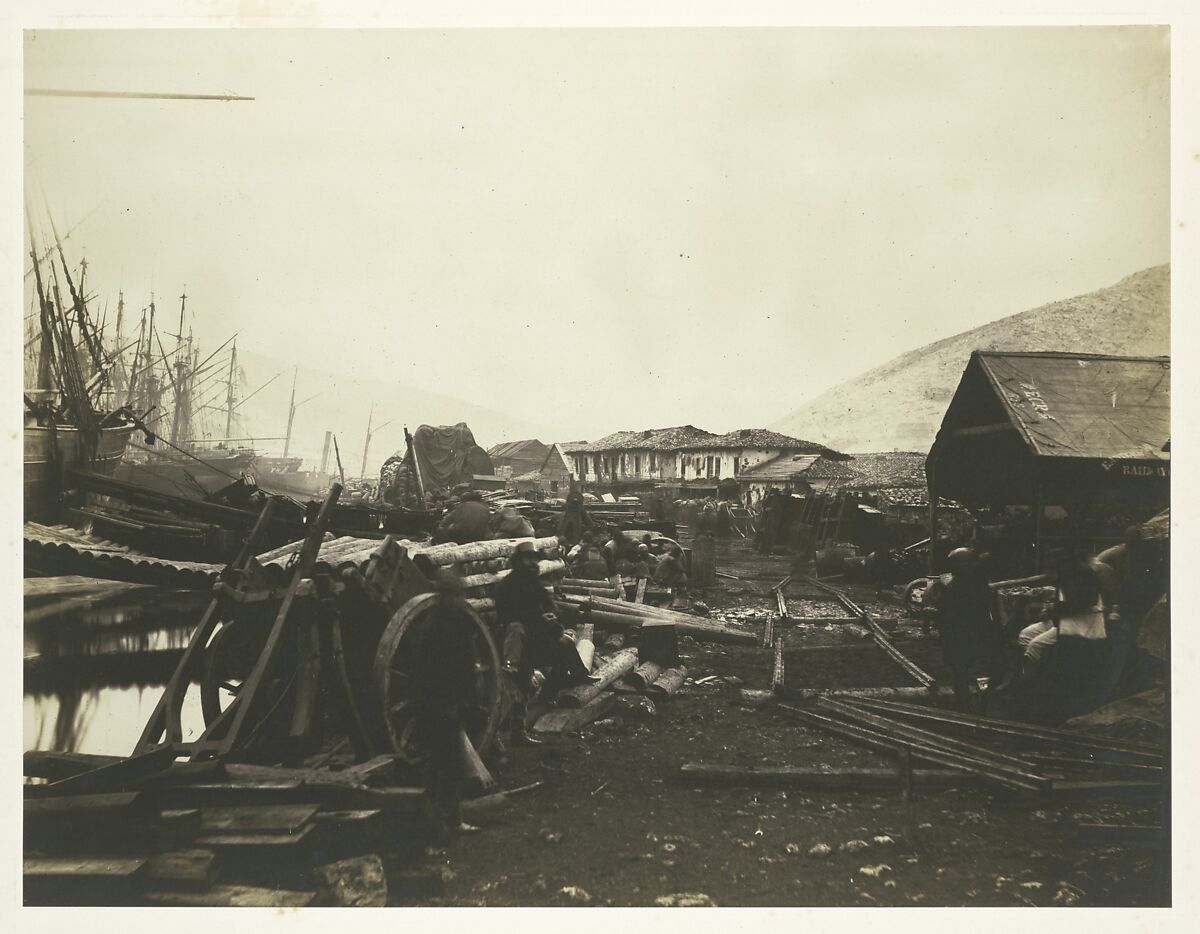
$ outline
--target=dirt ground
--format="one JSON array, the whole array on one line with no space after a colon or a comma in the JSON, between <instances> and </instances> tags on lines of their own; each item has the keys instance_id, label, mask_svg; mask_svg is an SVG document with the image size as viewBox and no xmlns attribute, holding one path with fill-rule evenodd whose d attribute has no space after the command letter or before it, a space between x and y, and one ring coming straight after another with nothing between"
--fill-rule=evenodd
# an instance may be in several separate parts
<instances>
[{"instance_id":1,"label":"dirt ground","mask_svg":"<svg viewBox=\"0 0 1200 934\"><path fill-rule=\"evenodd\" d=\"M889 766L884 757L798 724L777 707L749 707L739 698L739 688L769 688L772 652L756 646L700 645L684 637L679 646L692 680L717 674L717 681L689 685L644 722L610 721L574 735L550 736L542 747L513 749L493 773L504 788L543 783L482 829L426 854L426 865L440 870L442 885L437 897L392 896L400 904L482 906L612 905L651 906L688 893L720 906L1052 906L1159 906L1169 904L1170 860L1157 843L1088 837L1079 823L1142 825L1159 823L1158 803L1150 799L1064 799L1002 789L915 789L911 822L914 840L905 841L901 793L706 787L679 780L678 768L686 762L747 766ZM911 686L912 680L892 661L844 624L803 623L792 628L788 646L841 645L843 649L787 655L788 687ZM715 616L752 630L768 612L769 582L723 581L721 589L705 594ZM935 636L923 637L918 627L901 623L894 639L913 660L937 676L941 654ZM788 600L792 615L846 616L799 581ZM904 615L864 587L855 591L855 600L882 619ZM823 857L809 852L823 843L829 850Z\"/></svg>"}]
</instances>

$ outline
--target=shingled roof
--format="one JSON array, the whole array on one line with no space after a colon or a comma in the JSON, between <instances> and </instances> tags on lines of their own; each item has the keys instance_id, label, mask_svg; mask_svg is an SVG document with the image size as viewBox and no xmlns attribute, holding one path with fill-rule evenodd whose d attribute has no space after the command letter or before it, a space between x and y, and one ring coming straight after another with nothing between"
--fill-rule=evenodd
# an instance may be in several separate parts
<instances>
[{"instance_id":1,"label":"shingled roof","mask_svg":"<svg viewBox=\"0 0 1200 934\"><path fill-rule=\"evenodd\" d=\"M849 457L817 443L796 438L766 429L758 428L743 428L717 436L711 436L683 446L683 449L738 449L749 448L778 449L783 451L818 454L838 458Z\"/></svg>"},{"instance_id":2,"label":"shingled roof","mask_svg":"<svg viewBox=\"0 0 1200 934\"><path fill-rule=\"evenodd\" d=\"M855 477L844 485L849 489L868 490L924 489L926 485L925 464L926 454L919 452L875 452L855 455L851 464Z\"/></svg>"},{"instance_id":3,"label":"shingled roof","mask_svg":"<svg viewBox=\"0 0 1200 934\"><path fill-rule=\"evenodd\" d=\"M580 452L597 453L616 451L637 450L669 451L681 449L694 442L716 436L711 433L690 425L637 431L630 430L615 432L577 450Z\"/></svg>"}]
</instances>

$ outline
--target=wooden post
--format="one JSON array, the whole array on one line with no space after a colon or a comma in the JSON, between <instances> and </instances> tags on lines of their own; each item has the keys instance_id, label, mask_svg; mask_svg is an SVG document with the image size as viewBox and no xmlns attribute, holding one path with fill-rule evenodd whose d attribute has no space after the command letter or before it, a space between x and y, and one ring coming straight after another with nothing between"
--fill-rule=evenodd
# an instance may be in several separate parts
<instances>
[{"instance_id":1,"label":"wooden post","mask_svg":"<svg viewBox=\"0 0 1200 934\"><path fill-rule=\"evenodd\" d=\"M912 800L913 773L912 766L912 750L910 745L905 744L900 747L899 755L902 787L903 830L906 842L910 848L915 848L915 836L913 823Z\"/></svg>"},{"instance_id":2,"label":"wooden post","mask_svg":"<svg viewBox=\"0 0 1200 934\"><path fill-rule=\"evenodd\" d=\"M1035 573L1042 573L1042 539L1044 504L1044 494L1042 481L1039 473L1037 480L1036 493L1034 546L1035 552L1035 562L1034 567Z\"/></svg>"},{"instance_id":3,"label":"wooden post","mask_svg":"<svg viewBox=\"0 0 1200 934\"><path fill-rule=\"evenodd\" d=\"M694 539L692 558L692 577L697 586L704 587L714 586L716 582L715 565L715 542L713 536L707 532L702 532Z\"/></svg>"},{"instance_id":4,"label":"wooden post","mask_svg":"<svg viewBox=\"0 0 1200 934\"><path fill-rule=\"evenodd\" d=\"M930 540L927 567L928 574L932 576L937 572L936 563L938 532L938 512L937 508L938 498L935 465L931 455L926 461L927 484L927 491L929 502L929 526Z\"/></svg>"},{"instance_id":5,"label":"wooden post","mask_svg":"<svg viewBox=\"0 0 1200 934\"><path fill-rule=\"evenodd\" d=\"M594 660L595 648L593 640L594 634L594 623L584 623L580 625L576 640L576 649L582 663L590 674Z\"/></svg>"},{"instance_id":6,"label":"wooden post","mask_svg":"<svg viewBox=\"0 0 1200 934\"><path fill-rule=\"evenodd\" d=\"M772 677L772 690L777 691L785 686L784 658L784 648L785 636L781 633L775 641L774 652L774 663Z\"/></svg>"}]
</instances>

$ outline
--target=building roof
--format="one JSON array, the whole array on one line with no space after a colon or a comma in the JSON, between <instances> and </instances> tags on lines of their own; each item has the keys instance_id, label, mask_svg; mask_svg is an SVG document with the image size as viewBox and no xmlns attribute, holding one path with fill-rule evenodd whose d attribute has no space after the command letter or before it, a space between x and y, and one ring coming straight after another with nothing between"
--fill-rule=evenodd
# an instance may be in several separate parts
<instances>
[{"instance_id":1,"label":"building roof","mask_svg":"<svg viewBox=\"0 0 1200 934\"><path fill-rule=\"evenodd\" d=\"M789 454L781 455L740 471L737 475L737 480L748 480L757 482L787 480L808 477L808 471L821 459L819 454Z\"/></svg>"},{"instance_id":2,"label":"building roof","mask_svg":"<svg viewBox=\"0 0 1200 934\"><path fill-rule=\"evenodd\" d=\"M635 450L668 451L678 450L694 442L716 436L711 433L690 425L635 431L617 431L577 450L581 452L596 453Z\"/></svg>"},{"instance_id":3,"label":"building roof","mask_svg":"<svg viewBox=\"0 0 1200 934\"><path fill-rule=\"evenodd\" d=\"M743 428L722 435L703 438L683 446L683 449L732 449L757 448L840 456L843 455L815 442L799 439L766 429L758 428Z\"/></svg>"},{"instance_id":4,"label":"building roof","mask_svg":"<svg viewBox=\"0 0 1200 934\"><path fill-rule=\"evenodd\" d=\"M527 439L518 441L506 442L496 445L487 451L488 455L493 458L510 458L523 455L527 456L531 455L542 456L546 446L538 439Z\"/></svg>"},{"instance_id":5,"label":"building roof","mask_svg":"<svg viewBox=\"0 0 1200 934\"><path fill-rule=\"evenodd\" d=\"M1170 360L1165 357L1116 357L1084 354L977 352L977 357L1009 416L1028 446L1039 456L1108 459L1170 460L1170 454L1162 448L1170 436Z\"/></svg>"},{"instance_id":6,"label":"building roof","mask_svg":"<svg viewBox=\"0 0 1200 934\"><path fill-rule=\"evenodd\" d=\"M927 485L925 471L926 454L919 452L879 452L854 455L854 459L850 463L854 476L845 485L846 489L871 490L925 489Z\"/></svg>"}]
</instances>

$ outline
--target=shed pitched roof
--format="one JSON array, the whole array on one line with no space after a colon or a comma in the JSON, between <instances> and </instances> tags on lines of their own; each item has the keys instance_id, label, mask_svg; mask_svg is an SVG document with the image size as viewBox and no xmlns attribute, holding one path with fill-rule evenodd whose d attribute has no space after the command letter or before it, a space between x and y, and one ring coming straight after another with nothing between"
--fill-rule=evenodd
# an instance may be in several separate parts
<instances>
[{"instance_id":1,"label":"shed pitched roof","mask_svg":"<svg viewBox=\"0 0 1200 934\"><path fill-rule=\"evenodd\" d=\"M760 482L776 480L789 480L806 476L808 472L821 457L817 454L790 454L781 455L740 471L736 479Z\"/></svg>"},{"instance_id":2,"label":"shed pitched roof","mask_svg":"<svg viewBox=\"0 0 1200 934\"><path fill-rule=\"evenodd\" d=\"M493 458L510 458L522 455L536 454L541 455L542 451L546 446L537 439L527 439L517 441L500 443L487 451L488 455Z\"/></svg>"},{"instance_id":3,"label":"shed pitched roof","mask_svg":"<svg viewBox=\"0 0 1200 934\"><path fill-rule=\"evenodd\" d=\"M1106 459L1170 460L1170 454L1162 448L1170 436L1170 360L1166 357L1118 357L1082 354L977 352L976 356L1014 425L1037 456Z\"/></svg>"}]
</instances>

